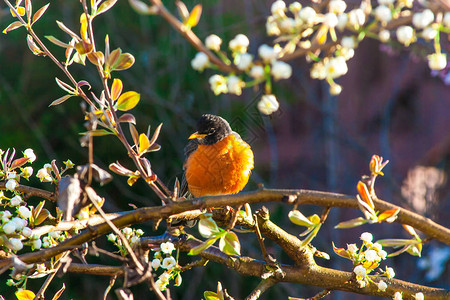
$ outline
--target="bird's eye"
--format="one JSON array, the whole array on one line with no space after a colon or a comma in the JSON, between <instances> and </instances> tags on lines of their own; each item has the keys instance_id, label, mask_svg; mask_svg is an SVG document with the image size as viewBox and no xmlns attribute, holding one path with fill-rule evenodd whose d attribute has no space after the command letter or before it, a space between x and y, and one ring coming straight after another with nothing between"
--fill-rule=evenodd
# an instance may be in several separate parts
<instances>
[{"instance_id":1,"label":"bird's eye","mask_svg":"<svg viewBox=\"0 0 450 300\"><path fill-rule=\"evenodd\" d=\"M210 130L209 128L208 135L211 135L215 133L215 128L211 128Z\"/></svg>"}]
</instances>

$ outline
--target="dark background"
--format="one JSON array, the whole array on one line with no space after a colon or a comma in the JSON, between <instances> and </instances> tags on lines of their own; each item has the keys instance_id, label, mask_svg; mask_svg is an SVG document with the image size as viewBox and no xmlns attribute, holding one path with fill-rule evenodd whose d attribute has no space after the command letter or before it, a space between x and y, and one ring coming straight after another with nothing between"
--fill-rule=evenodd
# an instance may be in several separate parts
<instances>
[{"instance_id":1,"label":"dark background","mask_svg":"<svg viewBox=\"0 0 450 300\"><path fill-rule=\"evenodd\" d=\"M176 177L181 178L184 146L197 118L204 113L220 114L251 144L255 155L255 168L246 190L254 190L259 182L270 188L304 188L356 195L356 183L363 174L368 174L368 164L372 154L378 154L391 161L376 186L378 197L417 212L447 227L450 225L448 176L450 152L450 88L437 76L432 76L423 55L433 51L430 46L419 44L409 51L397 46L381 47L377 41L366 40L356 49L354 58L350 60L348 73L338 81L344 89L338 97L329 96L327 84L309 78L309 66L303 57L292 61L293 77L275 84L274 91L280 103L280 110L270 117L261 116L255 106L262 94L260 89L246 89L241 97L226 95L214 96L207 81L214 71L195 72L189 65L196 51L159 16L141 16L133 12L126 1L119 1L114 8L94 21L97 49L103 49L105 33L109 33L111 49L119 47L135 56L136 64L127 71L113 73L113 77L122 79L125 90L134 90L141 93L141 103L131 112L136 116L138 131L143 132L164 122L159 140L162 150L148 155L154 170L165 183L172 185ZM25 30L21 28L0 37L0 149L14 147L18 152L32 147L39 158L33 165L36 172L43 164L55 159L62 165L62 161L69 158L76 164L87 163L87 151L79 145L80 132L85 131L79 98L73 98L56 108L47 106L65 93L55 84L55 76L67 82L63 74L49 59L33 56L27 47ZM194 30L202 40L213 32L224 40L224 46L238 33L245 33L250 39L249 53L256 54L259 45L272 42L265 35L265 18L270 11L271 1L203 1L203 14L200 23ZM338 222L361 216L358 210L333 209L328 220L313 244L320 250L328 252L332 258L329 262L317 259L319 264L351 271L351 264L331 253L331 241L341 247L351 243L359 243L359 235L366 230L372 232L375 238L410 238L399 224L362 226L351 230L332 229ZM215 263L209 263L207 268L199 268L182 274L184 281L182 286L171 290L174 299L199 299L205 290L214 290L219 280L235 299L243 299L258 283L258 279L243 277ZM418 269L419 258L406 255L389 259L382 264L394 267L397 278L422 284L450 288L448 259L439 261L435 249L450 252L443 244L432 242L424 247L423 258L439 264L443 269L435 279L429 280L427 270ZM97 191L106 198L105 209L109 212L129 210L128 202L140 207L159 205L157 197L141 181L129 188L124 177L117 176L114 181ZM70 40L56 25L55 20L62 21L75 32L79 31L80 5L78 1L52 1L47 13L33 27L39 36L52 35L64 41ZM101 299L110 278L69 274L54 281L47 293L48 298L65 283L67 288L61 299ZM116 160L127 166L132 166L121 143L112 137L95 137L95 163L104 168ZM288 296L311 297L320 289L290 284L279 284L268 291L262 299L284 299ZM294 235L303 230L286 219L290 207L280 204L269 204L272 220ZM86 68L76 64L70 67L76 79L89 81L97 96L101 90L95 69L89 63ZM244 254L261 259L258 243L251 234L239 234ZM0 26L2 30L13 20L1 1ZM136 299L155 297L145 286L133 287ZM368 299L364 296L334 292L328 299ZM289 263L278 247L268 242L268 248L280 262ZM63 61L63 50L43 39L51 51ZM321 208L307 206L299 208L306 214L321 213ZM12 289L1 283L0 293L10 300ZM37 292L43 280L31 280L28 287ZM107 259L89 257L90 262L115 264ZM141 224L139 228L152 236L151 224ZM51 186L32 181L32 185L51 190ZM33 1L34 11L48 2ZM104 237L97 242L101 247L110 247ZM187 0L186 5L191 9L195 3ZM0 282L5 282L8 276L3 274ZM171 1L168 6L173 13L174 7ZM442 36L445 51L448 45ZM183 262L193 259L182 256Z\"/></svg>"}]
</instances>

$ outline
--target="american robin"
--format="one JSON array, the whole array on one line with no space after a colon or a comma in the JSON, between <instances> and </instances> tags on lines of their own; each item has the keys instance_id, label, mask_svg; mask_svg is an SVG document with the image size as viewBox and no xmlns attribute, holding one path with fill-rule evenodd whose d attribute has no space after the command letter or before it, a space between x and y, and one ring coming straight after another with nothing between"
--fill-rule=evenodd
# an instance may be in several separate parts
<instances>
[{"instance_id":1,"label":"american robin","mask_svg":"<svg viewBox=\"0 0 450 300\"><path fill-rule=\"evenodd\" d=\"M189 141L185 149L186 160L184 165L185 171L185 176L190 193L196 197L208 195L213 195L232 194L237 193L243 189L247 183L252 170L254 166L254 155L249 145L235 132L231 128L228 122L221 117L209 114L202 115L197 124L197 131L190 136Z\"/></svg>"}]
</instances>

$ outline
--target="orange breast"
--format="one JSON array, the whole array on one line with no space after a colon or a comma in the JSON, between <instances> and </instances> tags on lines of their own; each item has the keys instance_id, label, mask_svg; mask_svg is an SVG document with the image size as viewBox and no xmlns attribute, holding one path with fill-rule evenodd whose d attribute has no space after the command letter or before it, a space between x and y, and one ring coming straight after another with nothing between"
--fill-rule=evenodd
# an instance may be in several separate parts
<instances>
[{"instance_id":1,"label":"orange breast","mask_svg":"<svg viewBox=\"0 0 450 300\"><path fill-rule=\"evenodd\" d=\"M207 195L232 194L237 193L243 189L247 183L251 172L254 166L254 158L252 150L248 144L232 134L217 143L212 145L199 145L197 150L190 155L185 163L186 179L188 183L189 191L196 197Z\"/></svg>"}]
</instances>

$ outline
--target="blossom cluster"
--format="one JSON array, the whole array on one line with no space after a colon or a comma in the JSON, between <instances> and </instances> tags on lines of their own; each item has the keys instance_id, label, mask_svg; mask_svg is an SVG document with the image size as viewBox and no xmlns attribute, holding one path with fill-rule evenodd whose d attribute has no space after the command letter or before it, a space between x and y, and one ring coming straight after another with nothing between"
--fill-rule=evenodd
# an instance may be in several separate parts
<instances>
[{"instance_id":1,"label":"blossom cluster","mask_svg":"<svg viewBox=\"0 0 450 300\"><path fill-rule=\"evenodd\" d=\"M330 94L339 94L342 88L333 81L347 72L346 61L353 57L354 50L365 37L375 38L383 43L391 43L395 41L407 47L421 39L426 42L433 42L435 52L427 56L429 68L435 70L443 70L447 64L446 54L441 52L438 35L450 33L450 12L437 12L425 7L420 10L412 9L413 1L395 0L378 0L376 5L372 6L370 2L362 1L360 5L355 7L347 7L347 3L342 0L330 0L324 12L319 12L309 6L303 6L298 2L293 2L287 7L285 1L279 0L272 4L271 13L266 22L266 30L268 35L286 41L283 51L289 54L298 48L307 50L313 47L320 48L330 36L333 44L327 53L321 57L316 53L308 58L313 61L310 77L327 81L330 85ZM401 21L399 26L387 26L392 20Z\"/></svg>"},{"instance_id":2,"label":"blossom cluster","mask_svg":"<svg viewBox=\"0 0 450 300\"><path fill-rule=\"evenodd\" d=\"M282 54L280 45L271 46L264 44L259 47L257 56L247 52L250 44L248 37L242 34L238 34L233 39L229 41L228 46L232 56L234 65L240 74L231 74L228 76L217 74L212 75L209 80L210 86L215 95L224 94L230 94L241 95L243 88L250 87L265 82L265 92L258 104L258 108L262 114L269 115L278 110L279 104L276 98L272 93L271 88L271 81L291 78L292 72L292 67L288 64L280 60ZM205 39L205 46L216 53L224 62L231 63L225 52L221 51L222 40L219 36L212 34ZM200 71L212 66L207 55L199 51L191 62L193 69Z\"/></svg>"},{"instance_id":3,"label":"blossom cluster","mask_svg":"<svg viewBox=\"0 0 450 300\"><path fill-rule=\"evenodd\" d=\"M348 72L347 61L351 59L360 42L367 37L391 44L396 43L407 47L419 41L432 44L435 50L426 56L430 70L444 70L447 65L447 55L441 51L440 35L450 33L450 12L441 11L437 8L431 9L426 7L426 2L421 3L424 7L412 9L413 0L378 0L372 7L371 2L361 1L361 5L349 7L344 0L332 0L319 12L317 6L303 6L300 2L294 1L288 5L282 0L277 0L271 4L271 14L267 17L265 26L267 35L275 38L278 43L273 46L261 45L256 56L247 52L250 44L248 37L242 34L237 35L227 44L233 59L229 59L221 47L223 40L214 33L205 39L205 47L214 52L226 65L233 65L237 71L227 76L218 74L211 76L209 80L212 90L216 95L229 93L241 96L243 88L266 82L263 89L265 94L257 105L261 113L269 115L278 109L279 105L276 98L272 93L271 81L290 78L292 74L292 67L284 61L288 59L287 55L299 50L308 53L306 59L311 62L310 76L314 79L326 80L330 87L329 91L333 96L341 93L342 87L334 81ZM191 62L192 67L200 72L207 68L214 68L207 54L199 51ZM398 25L392 25L394 20ZM332 40L327 45L327 40Z\"/></svg>"},{"instance_id":4,"label":"blossom cluster","mask_svg":"<svg viewBox=\"0 0 450 300\"><path fill-rule=\"evenodd\" d=\"M139 244L140 240L140 238L144 233L142 229L135 229L128 227L124 227L126 228L121 229L121 232L127 240L131 247L134 247ZM127 251L123 244L122 240L116 235L114 233L110 233L107 237L108 241L112 242L118 247L120 252L123 256L127 255Z\"/></svg>"},{"instance_id":5,"label":"blossom cluster","mask_svg":"<svg viewBox=\"0 0 450 300\"><path fill-rule=\"evenodd\" d=\"M180 286L182 282L182 278L180 272L180 268L175 257L172 256L172 252L176 249L175 248L174 244L170 242L164 242L160 244L160 251L155 252L153 260L152 259L151 264L153 271L157 271L159 269L164 270L159 276L155 283L160 290L164 291L169 284L170 280L174 280L174 286Z\"/></svg>"},{"instance_id":6,"label":"blossom cluster","mask_svg":"<svg viewBox=\"0 0 450 300\"><path fill-rule=\"evenodd\" d=\"M7 251L16 252L22 250L25 245L31 246L32 249L41 249L42 243L39 237L33 234L32 225L30 221L32 217L32 207L28 207L26 202L23 200L22 193L17 190L21 177L27 180L33 175L33 168L30 166L24 166L28 163L33 163L36 159L33 149L26 149L23 153L23 157L15 159L15 150L11 150L4 151L0 149L0 161L1 165L0 172L0 182L4 182L4 187L5 191L0 190L0 204L4 209L0 210L0 232L3 237L0 241L0 245Z\"/></svg>"},{"instance_id":7,"label":"blossom cluster","mask_svg":"<svg viewBox=\"0 0 450 300\"><path fill-rule=\"evenodd\" d=\"M380 243L373 242L373 235L367 231L361 234L360 238L363 242L360 248L355 244L348 244L346 249L342 248L337 248L333 245L335 253L342 257L346 258L352 261L354 266L353 271L355 275L356 281L360 288L364 288L370 282L377 285L379 291L386 291L387 287L387 283L382 280L375 282L367 276L379 266L381 261L386 259L388 255ZM377 276L392 278L396 275L392 267L387 267L383 270L381 269L377 272Z\"/></svg>"}]
</instances>

